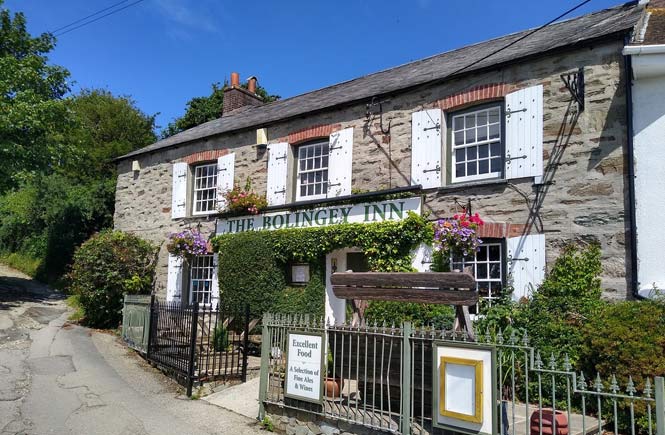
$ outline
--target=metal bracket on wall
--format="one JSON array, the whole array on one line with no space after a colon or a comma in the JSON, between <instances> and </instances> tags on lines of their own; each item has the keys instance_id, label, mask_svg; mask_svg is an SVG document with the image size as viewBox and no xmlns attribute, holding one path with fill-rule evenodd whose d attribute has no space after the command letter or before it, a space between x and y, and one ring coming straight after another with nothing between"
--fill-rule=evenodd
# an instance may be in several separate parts
<instances>
[{"instance_id":1,"label":"metal bracket on wall","mask_svg":"<svg viewBox=\"0 0 665 435\"><path fill-rule=\"evenodd\" d=\"M584 70L581 66L577 71L568 73L561 74L560 76L565 86L569 91L577 103L578 107L578 112L583 112L585 107L584 99L585 95L584 74Z\"/></svg>"}]
</instances>

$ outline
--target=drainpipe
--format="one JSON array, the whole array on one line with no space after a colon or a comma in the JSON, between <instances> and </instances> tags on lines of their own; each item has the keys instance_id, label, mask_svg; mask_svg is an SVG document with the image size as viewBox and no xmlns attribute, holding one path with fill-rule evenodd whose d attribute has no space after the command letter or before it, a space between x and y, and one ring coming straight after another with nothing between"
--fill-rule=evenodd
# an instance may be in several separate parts
<instances>
[{"instance_id":1,"label":"drainpipe","mask_svg":"<svg viewBox=\"0 0 665 435\"><path fill-rule=\"evenodd\" d=\"M638 299L644 299L639 293L639 285L637 273L637 261L638 263L637 242L636 213L635 194L635 184L633 130L632 75L632 56L624 54L624 66L626 93L627 150L628 178L629 211L630 229L630 258L631 266L630 271L631 277L630 284L633 296ZM624 37L624 48L629 42L629 36Z\"/></svg>"}]
</instances>

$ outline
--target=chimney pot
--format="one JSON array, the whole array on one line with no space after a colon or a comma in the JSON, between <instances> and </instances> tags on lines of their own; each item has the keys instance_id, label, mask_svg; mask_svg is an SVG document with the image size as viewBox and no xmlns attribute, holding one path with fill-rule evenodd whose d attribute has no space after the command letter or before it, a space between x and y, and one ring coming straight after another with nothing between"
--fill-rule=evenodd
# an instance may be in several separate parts
<instances>
[{"instance_id":1,"label":"chimney pot","mask_svg":"<svg viewBox=\"0 0 665 435\"><path fill-rule=\"evenodd\" d=\"M255 76L251 76L248 80L248 91L253 94L256 94L257 79Z\"/></svg>"},{"instance_id":2,"label":"chimney pot","mask_svg":"<svg viewBox=\"0 0 665 435\"><path fill-rule=\"evenodd\" d=\"M239 87L240 83L239 77L239 73L235 72L232 72L231 75L231 87Z\"/></svg>"}]
</instances>

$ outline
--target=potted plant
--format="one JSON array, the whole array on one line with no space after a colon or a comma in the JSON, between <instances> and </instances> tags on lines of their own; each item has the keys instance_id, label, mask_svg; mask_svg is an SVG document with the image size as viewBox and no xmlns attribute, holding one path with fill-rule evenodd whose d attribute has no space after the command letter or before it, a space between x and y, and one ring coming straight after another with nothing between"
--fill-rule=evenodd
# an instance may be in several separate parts
<instances>
[{"instance_id":1,"label":"potted plant","mask_svg":"<svg viewBox=\"0 0 665 435\"><path fill-rule=\"evenodd\" d=\"M244 215L248 214L253 215L257 214L267 207L267 201L264 195L259 195L252 190L252 185L251 180L248 176L244 188L242 187L236 182L231 190L224 193L225 202L226 204L224 209L220 210L220 212L232 215Z\"/></svg>"},{"instance_id":2,"label":"potted plant","mask_svg":"<svg viewBox=\"0 0 665 435\"><path fill-rule=\"evenodd\" d=\"M334 359L329 345L327 352L326 369L327 375L324 380L324 395L329 398L337 398L341 397L341 393L343 386L343 379L337 376L333 377L334 367Z\"/></svg>"}]
</instances>

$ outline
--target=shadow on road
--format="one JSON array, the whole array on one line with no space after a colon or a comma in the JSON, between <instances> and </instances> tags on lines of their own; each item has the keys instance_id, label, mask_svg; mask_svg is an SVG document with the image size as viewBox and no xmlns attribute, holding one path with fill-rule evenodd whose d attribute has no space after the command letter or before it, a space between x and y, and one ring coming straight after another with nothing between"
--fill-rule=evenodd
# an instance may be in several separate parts
<instances>
[{"instance_id":1,"label":"shadow on road","mask_svg":"<svg viewBox=\"0 0 665 435\"><path fill-rule=\"evenodd\" d=\"M44 284L38 282L31 279L9 276L0 276L0 310L7 310L23 302L40 302L49 305L65 298L63 294L53 290Z\"/></svg>"}]
</instances>

